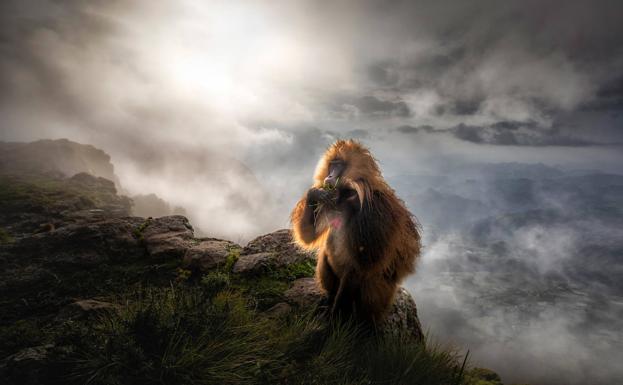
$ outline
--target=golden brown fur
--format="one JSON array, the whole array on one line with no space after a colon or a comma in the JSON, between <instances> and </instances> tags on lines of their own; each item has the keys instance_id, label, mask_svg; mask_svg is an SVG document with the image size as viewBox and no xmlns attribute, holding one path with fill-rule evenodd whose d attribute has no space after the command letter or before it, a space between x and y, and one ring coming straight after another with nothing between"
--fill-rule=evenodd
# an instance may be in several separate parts
<instances>
[{"instance_id":1,"label":"golden brown fur","mask_svg":"<svg viewBox=\"0 0 623 385\"><path fill-rule=\"evenodd\" d=\"M340 140L333 144L321 158L316 169L313 186L296 205L291 215L294 239L303 248L317 251L316 280L327 293L332 304L332 309L375 322L380 320L391 305L398 286L403 278L414 271L415 263L420 253L420 235L412 216L383 178L376 162L368 150L359 143L352 140ZM329 173L330 161L343 161L346 167L339 177L334 199L321 204L311 199L318 194L327 194L323 188L325 179Z\"/></svg>"}]
</instances>

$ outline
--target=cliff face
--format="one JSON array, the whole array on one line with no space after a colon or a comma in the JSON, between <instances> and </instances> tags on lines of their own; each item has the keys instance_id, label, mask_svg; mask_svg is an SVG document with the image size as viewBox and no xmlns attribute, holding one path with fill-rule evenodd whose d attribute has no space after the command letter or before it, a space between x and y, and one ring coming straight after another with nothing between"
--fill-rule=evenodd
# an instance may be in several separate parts
<instances>
[{"instance_id":1,"label":"cliff face","mask_svg":"<svg viewBox=\"0 0 623 385\"><path fill-rule=\"evenodd\" d=\"M57 140L41 140L29 143L22 143L0 142L0 173L17 175L28 174L46 174L69 177L82 172L113 181L118 189L119 183L109 156L105 152L90 145L81 144L64 139Z\"/></svg>"},{"instance_id":2,"label":"cliff face","mask_svg":"<svg viewBox=\"0 0 623 385\"><path fill-rule=\"evenodd\" d=\"M315 263L313 255L302 252L293 245L289 230L281 230L259 237L243 247L227 240L195 237L193 228L184 216L170 216L153 219L129 216L130 200L118 195L112 181L82 173L66 178L55 175L0 175L0 262L4 268L0 272L0 374L9 383L43 383L62 380L67 372L83 380L87 378L80 363L82 355L105 356L104 345L99 345L103 336L94 330L110 323L123 322L130 312L133 322L138 322L135 306L145 306L140 298L153 295L152 301L165 301L158 305L159 311L186 301L183 297L172 301L170 295L187 295L199 301L179 313L214 310L221 299L226 305L226 317L243 317L252 325L270 322L261 332L293 326L288 319L307 319L308 324L294 334L319 333L329 325L322 326L324 299L312 280ZM416 344L422 339L415 303L408 293L402 289L382 331L411 340ZM199 319L201 329L214 315L210 313ZM289 344L295 343L266 335L262 338ZM235 332L228 343L236 344L241 336ZM162 321L163 314L158 313L152 321ZM227 328L239 322L232 320L222 326ZM270 373L278 378L287 378L291 375ZM148 347L141 345L139 350L143 355ZM231 315L232 309L243 314ZM145 324L136 331L144 332ZM308 360L316 356L310 351ZM138 336L122 337L131 340Z\"/></svg>"}]
</instances>

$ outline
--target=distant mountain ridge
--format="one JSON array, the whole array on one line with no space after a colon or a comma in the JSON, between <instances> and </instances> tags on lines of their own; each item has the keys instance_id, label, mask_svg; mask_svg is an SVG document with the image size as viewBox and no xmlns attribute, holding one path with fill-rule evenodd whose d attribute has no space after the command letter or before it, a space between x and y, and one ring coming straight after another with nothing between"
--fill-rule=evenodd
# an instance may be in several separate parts
<instances>
[{"instance_id":1,"label":"distant mountain ridge","mask_svg":"<svg viewBox=\"0 0 623 385\"><path fill-rule=\"evenodd\" d=\"M0 142L0 174L17 174L42 173L61 174L67 177L83 172L113 181L118 188L119 181L115 173L111 158L106 152L91 145L74 142L67 139L52 140L46 139L27 143L15 142Z\"/></svg>"},{"instance_id":2,"label":"distant mountain ridge","mask_svg":"<svg viewBox=\"0 0 623 385\"><path fill-rule=\"evenodd\" d=\"M45 139L27 143L19 142L0 142L0 175L42 175L60 178L70 178L78 174L85 173L97 177L103 178L113 182L117 192L121 194L127 194L115 172L115 168L111 160L111 156L104 151L92 145L79 143L66 139ZM177 214L185 214L184 208L174 207L156 195L152 193L150 194L132 196L130 201L132 213L139 216L152 216L156 217Z\"/></svg>"}]
</instances>

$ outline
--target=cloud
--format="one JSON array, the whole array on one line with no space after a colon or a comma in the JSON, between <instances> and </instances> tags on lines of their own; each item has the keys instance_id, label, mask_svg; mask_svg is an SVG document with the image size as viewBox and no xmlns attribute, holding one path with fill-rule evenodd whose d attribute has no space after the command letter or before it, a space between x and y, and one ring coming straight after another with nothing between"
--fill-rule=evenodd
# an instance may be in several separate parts
<instances>
[{"instance_id":1,"label":"cloud","mask_svg":"<svg viewBox=\"0 0 623 385\"><path fill-rule=\"evenodd\" d=\"M621 145L619 141L591 141L581 136L575 136L560 126L544 127L533 121L522 122L518 121L500 121L486 126L470 125L462 123L452 127L436 129L429 125L416 126L404 125L394 128L398 132L404 134L424 134L449 135L460 140L477 144L481 144L505 146L529 146L533 147L552 146L575 147L588 146Z\"/></svg>"},{"instance_id":2,"label":"cloud","mask_svg":"<svg viewBox=\"0 0 623 385\"><path fill-rule=\"evenodd\" d=\"M559 129L551 129L543 128L534 122L529 122L501 121L485 127L471 126L460 124L448 130L457 138L474 143L500 145L531 146L585 146L598 144L575 138L561 134Z\"/></svg>"},{"instance_id":3,"label":"cloud","mask_svg":"<svg viewBox=\"0 0 623 385\"><path fill-rule=\"evenodd\" d=\"M384 99L371 95L358 96L346 95L339 95L334 97L330 100L329 109L333 115L339 119L355 120L366 119L376 119L396 117L403 118L409 117L412 114L406 102L398 97L393 97L390 99Z\"/></svg>"}]
</instances>

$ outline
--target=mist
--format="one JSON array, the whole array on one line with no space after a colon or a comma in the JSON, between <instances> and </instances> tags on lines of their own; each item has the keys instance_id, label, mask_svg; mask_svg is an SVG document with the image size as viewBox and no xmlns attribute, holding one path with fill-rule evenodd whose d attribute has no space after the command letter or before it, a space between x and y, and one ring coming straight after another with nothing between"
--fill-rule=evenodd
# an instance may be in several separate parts
<instances>
[{"instance_id":1,"label":"mist","mask_svg":"<svg viewBox=\"0 0 623 385\"><path fill-rule=\"evenodd\" d=\"M260 234L289 226L289 211L311 183L314 166L325 148L337 138L355 138L370 148L387 179L418 218L426 241L418 273L406 283L417 299L424 326L440 340L468 347L475 361L499 371L505 381L539 383L610 383L623 374L615 364L623 359L621 337L614 332L621 329L621 203L620 166L623 162L623 33L619 17L623 8L617 1L518 2L339 1L328 3L306 1L246 2L214 1L96 1L3 1L0 18L0 141L23 141L64 138L98 147L110 155L121 192L130 196L154 194L162 206L183 210L201 235L230 239L242 244Z\"/></svg>"}]
</instances>

